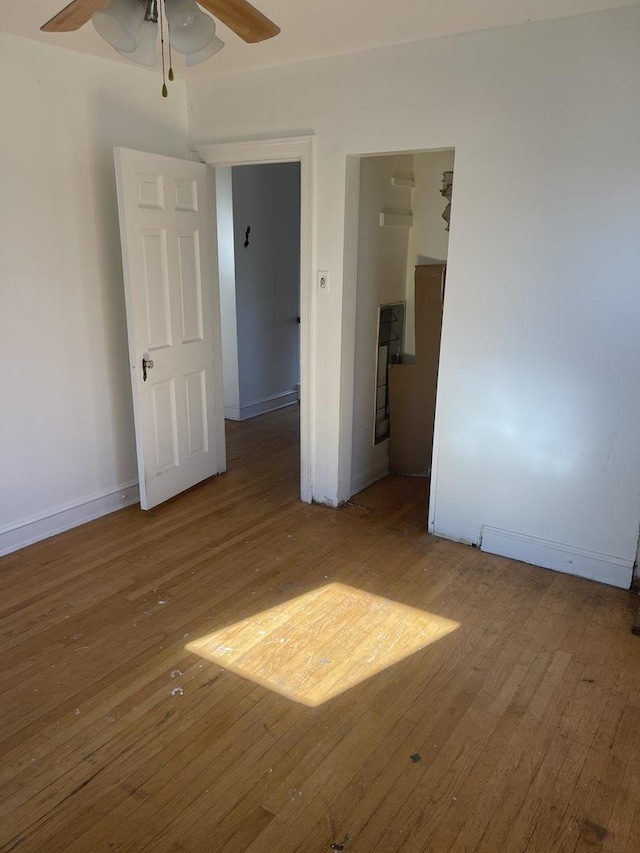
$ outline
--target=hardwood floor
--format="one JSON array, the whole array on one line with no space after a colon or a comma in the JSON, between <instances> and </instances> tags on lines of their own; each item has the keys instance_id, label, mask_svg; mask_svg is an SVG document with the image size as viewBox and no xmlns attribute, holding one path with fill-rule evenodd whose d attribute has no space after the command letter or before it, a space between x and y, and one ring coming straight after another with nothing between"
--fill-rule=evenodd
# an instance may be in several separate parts
<instances>
[{"instance_id":1,"label":"hardwood floor","mask_svg":"<svg viewBox=\"0 0 640 853\"><path fill-rule=\"evenodd\" d=\"M146 514L133 507L0 559L1 664L4 674L0 708L0 850L44 853L116 851L167 853L308 853L332 849L358 853L611 851L640 852L640 639L630 633L637 595L495 557L424 534L425 485L419 479L387 478L338 511L298 502L296 410L288 409L228 428L229 471ZM189 641L331 581L343 583L461 623L459 629L317 708L296 704L184 650Z\"/></svg>"}]
</instances>

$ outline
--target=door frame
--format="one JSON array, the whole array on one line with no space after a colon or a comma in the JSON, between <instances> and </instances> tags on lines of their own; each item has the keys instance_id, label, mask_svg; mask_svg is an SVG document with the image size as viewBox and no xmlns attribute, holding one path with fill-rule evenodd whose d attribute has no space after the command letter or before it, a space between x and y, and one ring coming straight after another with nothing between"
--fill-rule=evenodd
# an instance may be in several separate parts
<instances>
[{"instance_id":1,"label":"door frame","mask_svg":"<svg viewBox=\"0 0 640 853\"><path fill-rule=\"evenodd\" d=\"M382 150L347 154L345 180L345 219L344 280L353 283L345 297L344 312L352 317L352 333L354 337L358 310L357 287L358 259L358 225L360 210L360 168L362 159L370 157L389 157L405 154L426 154L453 151L456 163L458 148L454 143L435 147ZM438 472L441 412L439 383L436 398L428 506L427 529L430 533L435 533L435 517L438 488ZM355 349L352 349L348 364L343 358L342 370L345 380L341 394L341 412L345 420L349 418L349 434L353 436L353 422L355 387ZM340 500L347 500L353 495L352 440L345 449L340 471ZM442 369L442 342L441 338L438 378ZM447 265L452 257L451 243L449 243ZM443 298L443 328L445 302Z\"/></svg>"},{"instance_id":2,"label":"door frame","mask_svg":"<svg viewBox=\"0 0 640 853\"><path fill-rule=\"evenodd\" d=\"M313 301L314 237L313 219L315 184L315 137L310 135L264 139L203 143L190 146L190 151L198 156L208 167L251 165L296 162L300 163L301 190L300 197L300 434L300 493L302 502L311 503L313 495L313 447L312 436L314 393L313 381L314 373L312 362L314 351L312 336Z\"/></svg>"}]
</instances>

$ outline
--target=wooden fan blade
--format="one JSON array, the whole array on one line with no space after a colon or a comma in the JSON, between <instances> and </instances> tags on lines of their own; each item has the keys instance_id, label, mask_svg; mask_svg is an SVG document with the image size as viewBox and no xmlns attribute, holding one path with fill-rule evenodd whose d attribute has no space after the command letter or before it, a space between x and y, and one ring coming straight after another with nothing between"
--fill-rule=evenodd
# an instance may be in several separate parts
<instances>
[{"instance_id":1,"label":"wooden fan blade","mask_svg":"<svg viewBox=\"0 0 640 853\"><path fill-rule=\"evenodd\" d=\"M47 32L68 32L77 30L89 21L94 11L96 11L108 5L109 0L74 0L41 27L41 30Z\"/></svg>"},{"instance_id":2,"label":"wooden fan blade","mask_svg":"<svg viewBox=\"0 0 640 853\"><path fill-rule=\"evenodd\" d=\"M254 7L246 0L198 0L199 4L232 30L244 41L250 43L257 43L271 38L280 33L280 28Z\"/></svg>"}]
</instances>

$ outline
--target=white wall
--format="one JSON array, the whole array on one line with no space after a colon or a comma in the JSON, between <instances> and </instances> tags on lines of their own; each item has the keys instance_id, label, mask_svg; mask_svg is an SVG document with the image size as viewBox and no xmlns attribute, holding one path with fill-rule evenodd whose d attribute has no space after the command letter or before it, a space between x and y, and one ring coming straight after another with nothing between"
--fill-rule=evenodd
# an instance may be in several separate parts
<instances>
[{"instance_id":1,"label":"white wall","mask_svg":"<svg viewBox=\"0 0 640 853\"><path fill-rule=\"evenodd\" d=\"M447 261L449 232L445 230L445 222L441 217L448 203L440 193L442 185L442 172L454 169L454 151L449 151L416 153L413 159L413 171L415 186L412 195L413 224L409 232L406 295L407 308L406 321L405 353L415 355L415 293L414 274L416 265L437 261Z\"/></svg>"},{"instance_id":2,"label":"white wall","mask_svg":"<svg viewBox=\"0 0 640 853\"><path fill-rule=\"evenodd\" d=\"M300 264L300 167L298 163L276 164L232 167L235 276L240 420L296 402L298 398L297 386L300 380L299 326ZM251 228L248 247L244 247L246 227Z\"/></svg>"},{"instance_id":3,"label":"white wall","mask_svg":"<svg viewBox=\"0 0 640 853\"><path fill-rule=\"evenodd\" d=\"M413 158L409 155L399 156L365 157L360 160L360 180L358 222L357 279L354 378L351 493L355 493L389 473L389 440L373 444L374 432L378 326L378 309L380 305L404 301L409 233L409 228L380 227L380 213L384 210L411 210L411 189L392 186L392 177L396 175L411 176Z\"/></svg>"},{"instance_id":4,"label":"white wall","mask_svg":"<svg viewBox=\"0 0 640 853\"><path fill-rule=\"evenodd\" d=\"M0 197L0 401L0 553L136 499L137 478L112 147L124 146L186 157L186 98L183 83L172 84L169 100L161 99L157 74L0 34L0 91L2 186Z\"/></svg>"},{"instance_id":5,"label":"white wall","mask_svg":"<svg viewBox=\"0 0 640 853\"><path fill-rule=\"evenodd\" d=\"M640 514L640 346L636 319L640 304L640 243L636 236L640 197L638 80L640 76L640 8L635 6L608 12L453 37L254 72L231 74L189 84L190 130L194 140L206 141L315 131L317 138L316 266L331 271L331 291L314 298L314 497L330 501L349 496L353 385L355 278L343 279L345 222L350 222L358 202L351 191L344 205L348 155L452 147L456 150L454 202L450 238L438 405L432 529L452 537L479 541L484 525L516 534L510 553L529 557L527 536L545 551L547 563L625 584L634 558Z\"/></svg>"}]
</instances>

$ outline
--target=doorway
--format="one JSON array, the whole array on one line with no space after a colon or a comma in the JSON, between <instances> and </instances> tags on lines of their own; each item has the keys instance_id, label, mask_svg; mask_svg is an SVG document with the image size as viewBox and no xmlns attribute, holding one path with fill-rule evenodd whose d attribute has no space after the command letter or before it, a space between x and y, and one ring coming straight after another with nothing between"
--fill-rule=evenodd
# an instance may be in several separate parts
<instances>
[{"instance_id":1,"label":"doorway","mask_svg":"<svg viewBox=\"0 0 640 853\"><path fill-rule=\"evenodd\" d=\"M279 163L298 163L300 172L300 255L299 326L299 354L300 456L300 497L304 502L311 503L313 491L313 464L311 435L313 388L313 372L311 368L311 300L313 244L312 212L313 208L314 140L313 136L295 136L264 140L201 144L193 148L214 173L214 168Z\"/></svg>"},{"instance_id":2,"label":"doorway","mask_svg":"<svg viewBox=\"0 0 640 853\"><path fill-rule=\"evenodd\" d=\"M347 237L356 285L356 325L353 386L353 416L350 495L356 494L391 473L424 478L424 489L416 489L427 506L433 453L433 432L445 274L448 252L450 202L454 165L454 149L366 156L360 156L349 173L357 177L347 187L347 201L357 210L356 225ZM403 340L400 352L392 351L387 339L394 326L381 326L381 320L389 315L404 318L404 329L392 335ZM385 413L381 422L381 388L384 392Z\"/></svg>"}]
</instances>

